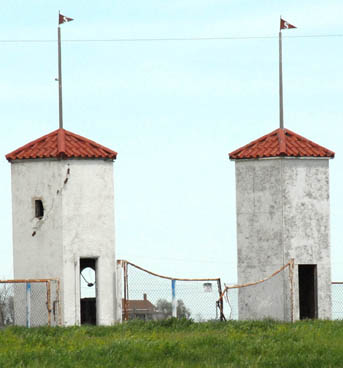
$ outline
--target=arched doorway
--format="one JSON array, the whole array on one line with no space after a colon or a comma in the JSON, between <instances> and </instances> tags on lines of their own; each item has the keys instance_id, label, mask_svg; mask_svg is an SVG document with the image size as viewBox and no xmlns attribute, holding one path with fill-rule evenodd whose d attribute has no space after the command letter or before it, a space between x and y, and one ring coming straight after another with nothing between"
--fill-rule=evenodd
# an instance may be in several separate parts
<instances>
[{"instance_id":1,"label":"arched doorway","mask_svg":"<svg viewBox=\"0 0 343 368\"><path fill-rule=\"evenodd\" d=\"M81 324L88 324L95 325L97 324L96 311L96 293L96 258L80 258L80 304Z\"/></svg>"}]
</instances>

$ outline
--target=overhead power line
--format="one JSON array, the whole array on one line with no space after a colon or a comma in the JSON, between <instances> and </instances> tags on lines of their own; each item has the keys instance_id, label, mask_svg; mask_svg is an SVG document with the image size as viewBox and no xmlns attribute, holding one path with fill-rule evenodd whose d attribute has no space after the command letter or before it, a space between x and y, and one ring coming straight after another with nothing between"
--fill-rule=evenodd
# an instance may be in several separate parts
<instances>
[{"instance_id":1,"label":"overhead power line","mask_svg":"<svg viewBox=\"0 0 343 368\"><path fill-rule=\"evenodd\" d=\"M78 43L98 43L105 42L103 43L128 42L157 42L180 41L214 41L237 40L267 39L274 39L279 36L235 36L229 37L222 36L224 37L190 37L168 38L124 38L102 39L69 39L63 40L63 42ZM41 39L0 39L0 43L55 43L57 40ZM314 35L284 36L284 38L318 38L339 37L343 37L343 34L324 34L320 35Z\"/></svg>"}]
</instances>

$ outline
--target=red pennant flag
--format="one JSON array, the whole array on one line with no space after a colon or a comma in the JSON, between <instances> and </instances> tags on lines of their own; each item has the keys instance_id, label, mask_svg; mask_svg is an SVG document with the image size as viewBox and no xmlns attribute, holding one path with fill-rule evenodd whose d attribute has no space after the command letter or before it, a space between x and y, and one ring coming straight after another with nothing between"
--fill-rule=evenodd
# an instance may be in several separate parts
<instances>
[{"instance_id":1,"label":"red pennant flag","mask_svg":"<svg viewBox=\"0 0 343 368\"><path fill-rule=\"evenodd\" d=\"M59 13L59 24L63 24L63 23L72 21L75 19L67 17Z\"/></svg>"},{"instance_id":2,"label":"red pennant flag","mask_svg":"<svg viewBox=\"0 0 343 368\"><path fill-rule=\"evenodd\" d=\"M285 19L280 18L280 30L285 29L298 28L293 25L284 20Z\"/></svg>"}]
</instances>

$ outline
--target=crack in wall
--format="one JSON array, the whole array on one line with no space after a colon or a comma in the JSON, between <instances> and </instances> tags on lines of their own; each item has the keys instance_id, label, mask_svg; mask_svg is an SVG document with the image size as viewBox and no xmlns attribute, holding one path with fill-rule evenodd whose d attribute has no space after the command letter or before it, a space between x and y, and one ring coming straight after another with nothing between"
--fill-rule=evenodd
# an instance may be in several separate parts
<instances>
[{"instance_id":1,"label":"crack in wall","mask_svg":"<svg viewBox=\"0 0 343 368\"><path fill-rule=\"evenodd\" d=\"M65 178L63 182L63 184L61 188L57 190L56 194L58 195L62 193L65 188L65 187L68 182L70 175L70 168L68 163L68 167Z\"/></svg>"},{"instance_id":2,"label":"crack in wall","mask_svg":"<svg viewBox=\"0 0 343 368\"><path fill-rule=\"evenodd\" d=\"M45 213L43 217L39 219L35 217L31 220L33 223L32 227L34 231L32 233L32 237L34 237L44 224L49 218L50 215L54 208L55 201L55 197L53 197L51 203L50 207ZM69 164L67 164L68 166L65 178L61 187L56 191L56 195L58 195L62 194L62 193L65 188L70 176L70 169ZM44 208L44 201L42 198L43 206Z\"/></svg>"}]
</instances>

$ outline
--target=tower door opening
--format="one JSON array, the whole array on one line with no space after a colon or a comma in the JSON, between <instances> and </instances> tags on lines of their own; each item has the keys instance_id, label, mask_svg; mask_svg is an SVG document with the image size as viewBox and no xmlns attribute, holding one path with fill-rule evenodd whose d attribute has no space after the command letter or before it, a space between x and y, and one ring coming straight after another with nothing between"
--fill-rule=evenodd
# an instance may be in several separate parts
<instances>
[{"instance_id":1,"label":"tower door opening","mask_svg":"<svg viewBox=\"0 0 343 368\"><path fill-rule=\"evenodd\" d=\"M97 324L96 311L97 298L96 295L96 263L97 263L95 258L81 258L80 261L80 304L81 324L88 324L95 325Z\"/></svg>"},{"instance_id":2,"label":"tower door opening","mask_svg":"<svg viewBox=\"0 0 343 368\"><path fill-rule=\"evenodd\" d=\"M317 304L317 265L298 265L299 292L299 301L300 319L314 319L318 317Z\"/></svg>"}]
</instances>

